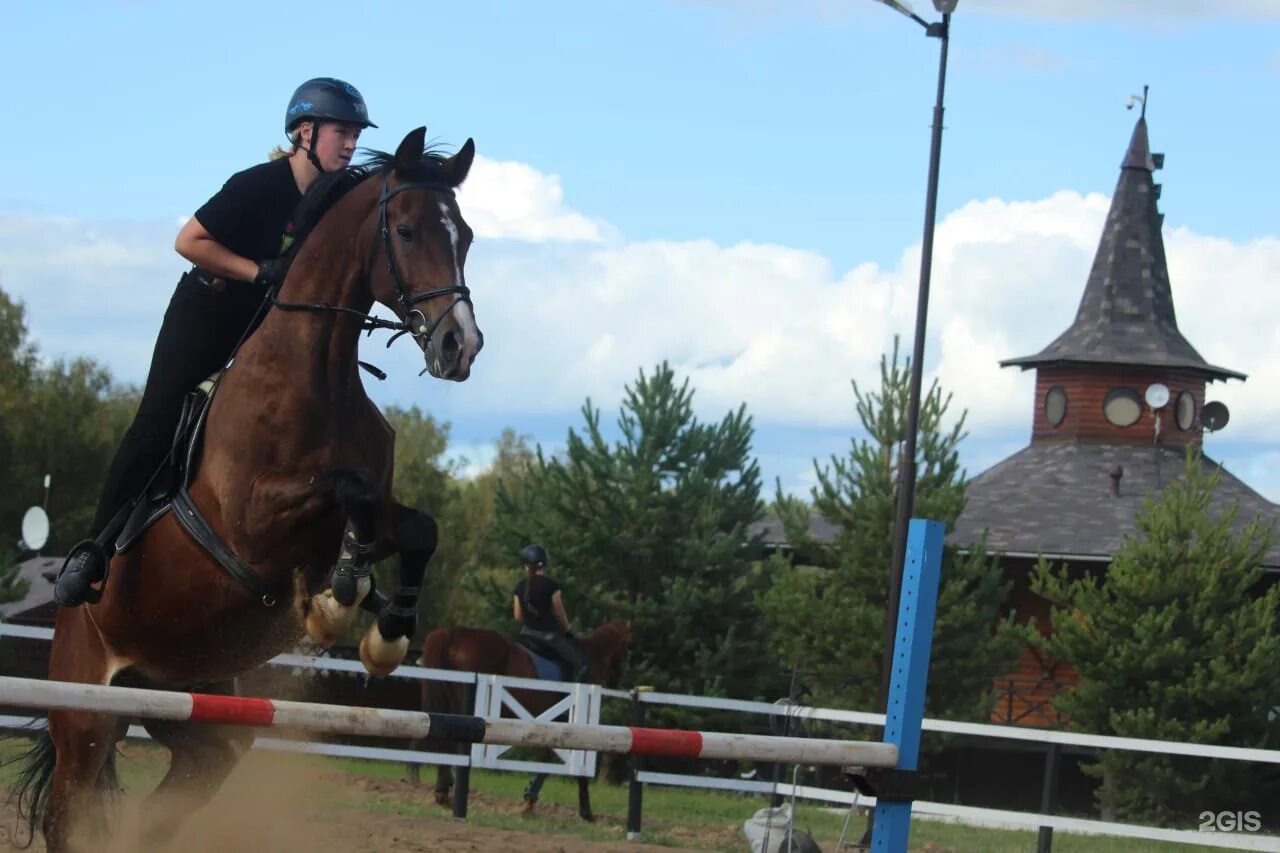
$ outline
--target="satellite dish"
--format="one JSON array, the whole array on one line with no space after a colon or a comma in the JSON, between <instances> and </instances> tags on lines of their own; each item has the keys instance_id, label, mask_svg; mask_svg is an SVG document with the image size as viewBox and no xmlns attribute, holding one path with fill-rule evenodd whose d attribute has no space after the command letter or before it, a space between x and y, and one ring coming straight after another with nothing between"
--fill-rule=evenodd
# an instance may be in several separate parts
<instances>
[{"instance_id":1,"label":"satellite dish","mask_svg":"<svg viewBox=\"0 0 1280 853\"><path fill-rule=\"evenodd\" d=\"M38 551L47 543L49 531L49 520L44 510L38 506L33 506L27 510L23 517L21 526L23 543L29 550Z\"/></svg>"},{"instance_id":2,"label":"satellite dish","mask_svg":"<svg viewBox=\"0 0 1280 853\"><path fill-rule=\"evenodd\" d=\"M1215 401L1206 404L1201 411L1201 421L1205 428L1211 432L1221 430L1229 421L1229 411L1223 403Z\"/></svg>"},{"instance_id":3,"label":"satellite dish","mask_svg":"<svg viewBox=\"0 0 1280 853\"><path fill-rule=\"evenodd\" d=\"M1156 383L1149 386L1146 390L1145 395L1145 399L1148 405L1153 409L1161 409L1169 402L1170 394L1168 387L1160 383Z\"/></svg>"}]
</instances>

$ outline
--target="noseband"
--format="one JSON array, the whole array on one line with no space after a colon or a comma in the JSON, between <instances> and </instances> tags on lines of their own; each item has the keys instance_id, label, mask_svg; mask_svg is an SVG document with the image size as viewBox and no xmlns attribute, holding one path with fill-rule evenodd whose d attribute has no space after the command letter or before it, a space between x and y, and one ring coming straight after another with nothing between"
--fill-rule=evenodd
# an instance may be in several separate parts
<instances>
[{"instance_id":1,"label":"noseband","mask_svg":"<svg viewBox=\"0 0 1280 853\"><path fill-rule=\"evenodd\" d=\"M404 183L392 188L389 174L384 180L378 203L377 227L399 305L406 317L406 321L388 321L353 309L322 303L302 303L282 302L277 297L283 282L272 288L268 296L273 305L285 310L325 311L350 314L361 317L363 330L387 329L396 332L387 342L388 347L403 334L411 334L424 349L438 326L460 302L472 305L468 286L460 284L413 293L400 272L391 243L387 214L390 199L402 192L413 190L425 190L454 196L453 188L441 183L424 181ZM457 294L457 298L433 322L416 305L425 301L450 294ZM367 283L371 278L371 270L366 270L363 277Z\"/></svg>"}]
</instances>

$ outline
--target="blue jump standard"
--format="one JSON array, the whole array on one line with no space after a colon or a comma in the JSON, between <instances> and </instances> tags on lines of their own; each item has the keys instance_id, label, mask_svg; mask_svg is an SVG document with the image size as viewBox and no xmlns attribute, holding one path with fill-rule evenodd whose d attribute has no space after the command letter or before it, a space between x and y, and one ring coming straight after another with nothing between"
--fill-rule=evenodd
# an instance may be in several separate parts
<instances>
[{"instance_id":1,"label":"blue jump standard","mask_svg":"<svg viewBox=\"0 0 1280 853\"><path fill-rule=\"evenodd\" d=\"M914 772L917 768L942 556L945 525L938 521L911 519L909 528L883 741L899 748L898 770ZM906 853L910 829L911 803L878 800L874 814L871 850L883 853Z\"/></svg>"}]
</instances>

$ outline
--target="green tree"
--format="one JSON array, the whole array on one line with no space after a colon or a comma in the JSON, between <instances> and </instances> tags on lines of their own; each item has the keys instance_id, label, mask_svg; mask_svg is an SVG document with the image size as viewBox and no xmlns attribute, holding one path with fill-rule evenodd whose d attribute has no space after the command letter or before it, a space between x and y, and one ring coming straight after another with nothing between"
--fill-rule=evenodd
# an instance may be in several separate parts
<instances>
[{"instance_id":1,"label":"green tree","mask_svg":"<svg viewBox=\"0 0 1280 853\"><path fill-rule=\"evenodd\" d=\"M43 478L47 473L52 479L48 509L52 526L47 552L57 554L87 534L105 473L137 404L136 390L114 383L108 371L89 359L79 358L42 364L35 345L27 339L23 306L0 291L0 470L5 471L6 489L0 491L0 531L7 536L18 531L22 512L41 499Z\"/></svg>"},{"instance_id":2,"label":"green tree","mask_svg":"<svg viewBox=\"0 0 1280 853\"><path fill-rule=\"evenodd\" d=\"M754 429L743 406L716 423L701 423L692 412L693 392L665 362L627 388L618 420L619 441L608 443L600 428L600 413L587 401L583 408L585 431L570 430L564 456L548 458L540 447L514 489L505 479L498 484L494 539L507 561L527 542L542 542L551 553L551 573L565 584L566 607L580 630L589 630L608 618L629 618L635 633L628 664L631 682L673 691L742 697L762 695L773 663L753 600L767 579L755 564L747 527L761 516L759 471L749 452ZM510 618L510 587L494 604Z\"/></svg>"},{"instance_id":3,"label":"green tree","mask_svg":"<svg viewBox=\"0 0 1280 853\"><path fill-rule=\"evenodd\" d=\"M19 600L25 596L29 586L28 582L18 577L18 555L0 543L0 604Z\"/></svg>"},{"instance_id":4,"label":"green tree","mask_svg":"<svg viewBox=\"0 0 1280 853\"><path fill-rule=\"evenodd\" d=\"M503 487L516 502L522 501L526 489L525 475L537 457L529 445L529 438L507 427L495 444L494 460L486 469L464 484L459 509L475 541L472 562L466 567L460 594L454 601L453 624L486 627L506 633L511 629L510 593L521 573L514 565L516 555L504 551L495 539L494 531L497 495Z\"/></svg>"},{"instance_id":5,"label":"green tree","mask_svg":"<svg viewBox=\"0 0 1280 853\"><path fill-rule=\"evenodd\" d=\"M1259 518L1240 525L1237 505L1215 516L1210 505L1222 474L1205 462L1198 448L1190 448L1181 474L1157 496L1148 496L1137 519L1137 535L1127 538L1102 578L1041 561L1032 574L1032 590L1051 601L1053 633L1042 642L1051 655L1070 662L1079 674L1079 684L1056 698L1055 706L1080 730L1116 736L1275 749L1280 743L1280 721L1272 712L1280 695L1280 586L1260 591L1261 563L1272 542L1272 529ZM1086 771L1102 780L1097 797L1108 816L1171 825L1193 823L1200 809L1246 810L1276 803L1276 782L1267 790L1260 765L1108 750Z\"/></svg>"},{"instance_id":6,"label":"green tree","mask_svg":"<svg viewBox=\"0 0 1280 853\"><path fill-rule=\"evenodd\" d=\"M796 553L809 562L779 572L776 584L763 596L761 605L778 645L805 675L817 701L858 708L872 708L879 691L901 447L905 439L909 393L910 361L900 361L896 339L892 359L881 358L880 390L864 393L852 382L858 415L868 437L854 440L846 457L831 456L830 468L814 463L819 484L811 490L812 503L783 494L779 484L774 508ZM997 562L986 554L984 543L978 543L967 554L948 547L944 554L928 694L928 714L936 716L985 719L994 696L993 679L1010 668L1027 639L1026 632L1000 613L1009 589ZM944 426L951 399L934 382L920 404L915 516L953 524L964 506L964 475L958 462L964 415L949 429ZM808 533L811 512L816 512L837 527L832 543L816 542Z\"/></svg>"}]
</instances>

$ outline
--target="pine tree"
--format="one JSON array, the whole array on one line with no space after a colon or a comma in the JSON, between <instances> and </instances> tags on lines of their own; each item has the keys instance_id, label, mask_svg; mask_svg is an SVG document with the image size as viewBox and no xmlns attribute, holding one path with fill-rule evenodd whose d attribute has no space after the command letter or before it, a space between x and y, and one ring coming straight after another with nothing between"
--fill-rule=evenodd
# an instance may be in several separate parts
<instances>
[{"instance_id":1,"label":"pine tree","mask_svg":"<svg viewBox=\"0 0 1280 853\"><path fill-rule=\"evenodd\" d=\"M28 591L29 583L18 576L20 564L14 552L0 545L0 604L22 599Z\"/></svg>"},{"instance_id":2,"label":"pine tree","mask_svg":"<svg viewBox=\"0 0 1280 853\"><path fill-rule=\"evenodd\" d=\"M899 458L906 433L910 370L909 360L900 361L896 339L891 359L882 358L879 390L865 393L852 382L858 415L867 437L853 440L846 457L831 457L829 469L814 463L818 484L811 492L812 504L778 491L774 509L783 523L789 543L810 562L781 573L762 603L776 640L809 681L817 701L862 709L874 707L879 689L897 494ZM993 680L1012 665L1027 637L1010 616L1002 620L999 613L1009 591L997 562L988 555L982 542L965 554L948 547L944 553L926 711L931 715L985 719L994 698ZM934 382L921 402L914 516L953 524L964 506L964 474L959 464L958 447L963 438L963 414L949 430L943 426L951 400ZM815 511L838 527L833 543L817 543L807 535L810 511Z\"/></svg>"},{"instance_id":3,"label":"pine tree","mask_svg":"<svg viewBox=\"0 0 1280 853\"><path fill-rule=\"evenodd\" d=\"M1236 506L1216 515L1209 508L1222 473L1206 463L1198 448L1191 447L1182 472L1159 496L1149 497L1137 519L1137 534L1126 540L1101 579L1041 561L1032 575L1032 590L1051 601L1053 634L1043 641L1049 653L1074 665L1080 682L1055 700L1056 707L1080 730L1116 736L1275 749L1280 743L1280 720L1272 713L1280 698L1280 585L1261 591L1261 561L1270 547L1272 532L1259 518L1240 525ZM1268 796L1273 807L1278 789L1273 781L1269 795L1261 781L1262 766L1225 761L1107 750L1088 771L1102 780L1097 799L1107 815L1168 825L1195 824L1200 809L1246 810L1260 807Z\"/></svg>"},{"instance_id":4,"label":"pine tree","mask_svg":"<svg viewBox=\"0 0 1280 853\"><path fill-rule=\"evenodd\" d=\"M753 430L744 406L715 423L701 423L694 417L689 383L677 384L674 371L664 362L648 377L642 370L634 386L627 386L618 421L620 439L611 445L602 434L599 411L586 401L583 433L570 429L564 456L548 458L540 446L515 490L503 481L496 497L495 540L514 565L520 547L534 541L548 547L551 563L547 573L564 584L565 607L580 633L610 618L632 619L634 637L628 661L628 682L679 692L747 697L759 695L771 672L754 598L765 582L754 562L747 527L762 515L758 466L749 454ZM511 591L495 591L495 606L509 617Z\"/></svg>"}]
</instances>

